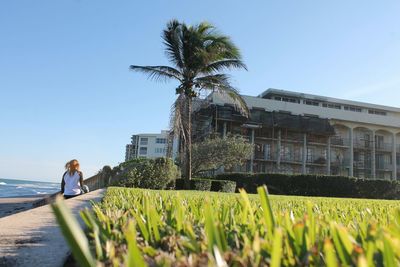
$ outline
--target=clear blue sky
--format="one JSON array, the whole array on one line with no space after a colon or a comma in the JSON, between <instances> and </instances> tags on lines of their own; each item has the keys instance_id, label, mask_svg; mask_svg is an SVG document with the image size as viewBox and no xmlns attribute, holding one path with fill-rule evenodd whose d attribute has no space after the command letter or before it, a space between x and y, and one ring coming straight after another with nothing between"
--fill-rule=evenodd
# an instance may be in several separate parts
<instances>
[{"instance_id":1,"label":"clear blue sky","mask_svg":"<svg viewBox=\"0 0 400 267\"><path fill-rule=\"evenodd\" d=\"M175 83L158 84L128 70L129 64L167 64L160 36L167 21L174 18L190 23L197 23L205 20L214 24L224 33L230 35L240 48L249 71L233 72L233 81L243 94L255 95L270 87L292 90L395 106L399 106L400 90L400 1L389 1L223 1L90 1L86 0L40 1L0 1L0 177L59 181L66 160L78 158L87 177L106 164L113 165L124 160L125 145L134 132L157 132L167 127L170 107L174 100Z\"/></svg>"}]
</instances>

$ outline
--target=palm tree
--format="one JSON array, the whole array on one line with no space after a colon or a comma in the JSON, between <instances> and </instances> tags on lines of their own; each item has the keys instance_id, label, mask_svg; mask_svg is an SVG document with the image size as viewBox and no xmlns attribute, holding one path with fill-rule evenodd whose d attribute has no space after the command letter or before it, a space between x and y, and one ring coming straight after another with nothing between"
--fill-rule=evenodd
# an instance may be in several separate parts
<instances>
[{"instance_id":1,"label":"palm tree","mask_svg":"<svg viewBox=\"0 0 400 267\"><path fill-rule=\"evenodd\" d=\"M237 109L247 116L248 112L247 106L236 90L230 84L228 75L221 72L225 70L240 68L247 69L241 58L239 50L234 44L229 37L218 33L213 25L205 22L192 26L181 23L176 20L173 20L168 23L166 28L163 32L162 37L164 42L166 54L173 66L143 66L131 65L129 70L145 73L152 79L160 81L165 81L171 79L177 80L180 84L176 89L177 99L172 108L173 117L172 128L175 134L178 134L182 140L184 157L184 175L187 187L192 176L191 158L192 128L191 123L192 105L192 99L198 97L201 90L207 90L220 93L221 95L230 99Z\"/></svg>"}]
</instances>

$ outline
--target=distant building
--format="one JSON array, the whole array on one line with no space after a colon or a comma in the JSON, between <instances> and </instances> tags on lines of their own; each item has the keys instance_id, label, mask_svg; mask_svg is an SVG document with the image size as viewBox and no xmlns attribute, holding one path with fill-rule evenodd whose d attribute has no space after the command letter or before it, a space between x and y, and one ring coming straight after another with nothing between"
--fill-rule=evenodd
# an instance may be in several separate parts
<instances>
[{"instance_id":1,"label":"distant building","mask_svg":"<svg viewBox=\"0 0 400 267\"><path fill-rule=\"evenodd\" d=\"M231 103L217 94L212 94L195 109L193 117L194 124L193 129L194 139L200 140L212 133L216 132L223 136L229 133L242 135L255 145L254 154L246 164L230 171L270 172L316 174L346 175L358 177L396 179L400 176L400 118L400 108L379 105L275 89L269 89L258 96L242 96L250 111L250 117L246 118L239 113Z\"/></svg>"},{"instance_id":2,"label":"distant building","mask_svg":"<svg viewBox=\"0 0 400 267\"><path fill-rule=\"evenodd\" d=\"M165 157L167 154L167 148L169 131L164 131L164 130L160 132L162 133L156 134L149 133L132 135L131 140L131 144L127 144L126 146L125 161L137 158L152 158L152 159L160 157Z\"/></svg>"}]
</instances>

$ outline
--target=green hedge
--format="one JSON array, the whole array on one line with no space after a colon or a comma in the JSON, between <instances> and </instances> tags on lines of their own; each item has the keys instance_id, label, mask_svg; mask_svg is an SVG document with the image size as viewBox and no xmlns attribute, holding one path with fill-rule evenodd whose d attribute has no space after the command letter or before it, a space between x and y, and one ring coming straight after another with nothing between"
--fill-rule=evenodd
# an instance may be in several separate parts
<instances>
[{"instance_id":1,"label":"green hedge","mask_svg":"<svg viewBox=\"0 0 400 267\"><path fill-rule=\"evenodd\" d=\"M190 189L193 190L205 191L224 192L228 192L232 193L235 192L236 188L236 181L220 180L203 179L195 178L190 181ZM175 181L175 189L180 190L184 189L184 180L182 179L178 179L176 180Z\"/></svg>"},{"instance_id":2,"label":"green hedge","mask_svg":"<svg viewBox=\"0 0 400 267\"><path fill-rule=\"evenodd\" d=\"M218 192L235 192L236 188L236 182L232 181L224 180L212 180L211 189L211 191Z\"/></svg>"},{"instance_id":3,"label":"green hedge","mask_svg":"<svg viewBox=\"0 0 400 267\"><path fill-rule=\"evenodd\" d=\"M241 173L228 173L218 175L211 179L236 181L237 188L243 188L250 193L257 193L257 187L264 184L268 186L270 193L276 194L311 196L340 197L387 199L400 199L400 182L395 180L368 179L340 176L314 175L295 175L268 173L249 174Z\"/></svg>"},{"instance_id":4,"label":"green hedge","mask_svg":"<svg viewBox=\"0 0 400 267\"><path fill-rule=\"evenodd\" d=\"M172 159L166 158L158 158L154 159L134 159L120 164L116 170L116 174L111 181L111 185L125 187L145 188L152 189L163 189L173 187L173 182L180 174L178 167L174 163Z\"/></svg>"}]
</instances>

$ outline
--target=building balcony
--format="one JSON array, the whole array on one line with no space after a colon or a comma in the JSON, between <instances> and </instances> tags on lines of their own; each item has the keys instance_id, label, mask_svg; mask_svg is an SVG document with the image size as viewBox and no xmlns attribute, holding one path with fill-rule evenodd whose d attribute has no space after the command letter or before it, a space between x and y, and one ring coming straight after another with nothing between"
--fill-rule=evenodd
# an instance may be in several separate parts
<instances>
[{"instance_id":1,"label":"building balcony","mask_svg":"<svg viewBox=\"0 0 400 267\"><path fill-rule=\"evenodd\" d=\"M378 163L377 161L376 166L376 171L391 171L393 170L393 166L392 164Z\"/></svg>"},{"instance_id":2,"label":"building balcony","mask_svg":"<svg viewBox=\"0 0 400 267\"><path fill-rule=\"evenodd\" d=\"M262 151L256 151L254 157L255 160L261 160L272 161L276 161L276 153L266 153Z\"/></svg>"},{"instance_id":3,"label":"building balcony","mask_svg":"<svg viewBox=\"0 0 400 267\"><path fill-rule=\"evenodd\" d=\"M345 159L343 160L339 160L331 161L331 166L334 167L349 167L350 165L350 161L349 159Z\"/></svg>"},{"instance_id":4,"label":"building balcony","mask_svg":"<svg viewBox=\"0 0 400 267\"><path fill-rule=\"evenodd\" d=\"M343 138L335 136L333 137L331 137L331 145L334 146L339 146L344 147L342 146L346 147L350 146L350 139L348 138Z\"/></svg>"},{"instance_id":5,"label":"building balcony","mask_svg":"<svg viewBox=\"0 0 400 267\"><path fill-rule=\"evenodd\" d=\"M390 143L376 143L376 146L375 147L377 151L381 151L390 152L392 151L392 144Z\"/></svg>"},{"instance_id":6,"label":"building balcony","mask_svg":"<svg viewBox=\"0 0 400 267\"><path fill-rule=\"evenodd\" d=\"M302 157L303 156L299 155L293 154L295 155L282 155L281 157L281 161L285 162L300 163L302 162Z\"/></svg>"},{"instance_id":7,"label":"building balcony","mask_svg":"<svg viewBox=\"0 0 400 267\"><path fill-rule=\"evenodd\" d=\"M400 144L397 144L396 147L396 152L399 153L400 153Z\"/></svg>"},{"instance_id":8,"label":"building balcony","mask_svg":"<svg viewBox=\"0 0 400 267\"><path fill-rule=\"evenodd\" d=\"M362 161L357 161L355 160L353 164L353 167L356 169L371 169L371 164L370 162Z\"/></svg>"},{"instance_id":9,"label":"building balcony","mask_svg":"<svg viewBox=\"0 0 400 267\"><path fill-rule=\"evenodd\" d=\"M326 136L312 135L311 134L307 136L307 142L310 143L320 145L327 145L327 138Z\"/></svg>"},{"instance_id":10,"label":"building balcony","mask_svg":"<svg viewBox=\"0 0 400 267\"><path fill-rule=\"evenodd\" d=\"M357 149L364 149L369 150L371 149L372 151L372 147L373 143L369 141L358 140L356 139L354 140L353 141L353 147Z\"/></svg>"},{"instance_id":11,"label":"building balcony","mask_svg":"<svg viewBox=\"0 0 400 267\"><path fill-rule=\"evenodd\" d=\"M308 158L306 161L307 164L324 165L328 162L327 161L326 158L322 157L317 157L319 158Z\"/></svg>"}]
</instances>

